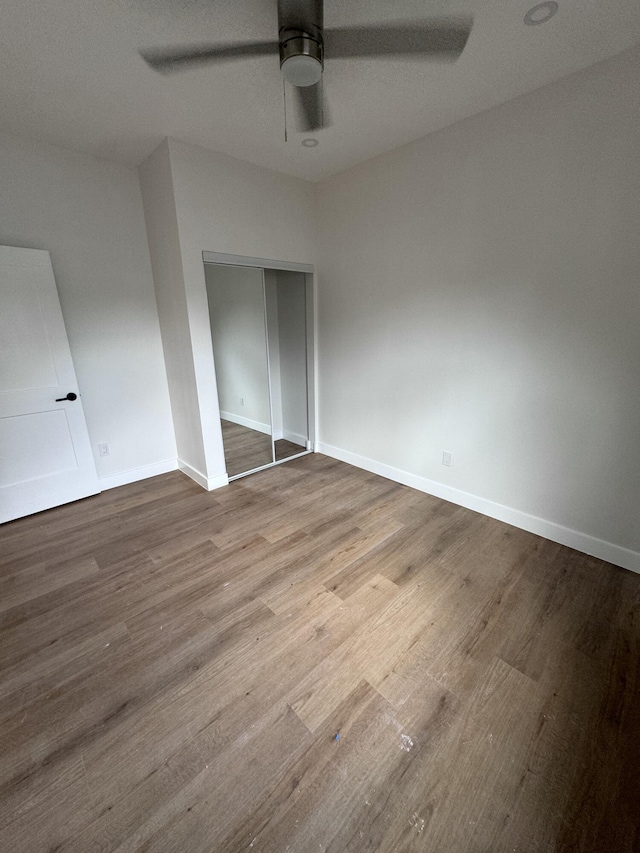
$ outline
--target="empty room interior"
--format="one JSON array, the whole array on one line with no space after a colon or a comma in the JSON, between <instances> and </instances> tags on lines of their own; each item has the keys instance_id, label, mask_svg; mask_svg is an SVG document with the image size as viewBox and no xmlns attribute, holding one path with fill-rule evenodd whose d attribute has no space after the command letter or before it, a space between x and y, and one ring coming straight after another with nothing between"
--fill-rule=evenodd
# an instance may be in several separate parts
<instances>
[{"instance_id":1,"label":"empty room interior","mask_svg":"<svg viewBox=\"0 0 640 853\"><path fill-rule=\"evenodd\" d=\"M640 5L634 0L609 3L518 0L246 0L136 0L103 4L22 0L2 9L0 109L0 849L15 852L318 853L425 851L429 853L633 853L640 850Z\"/></svg>"}]
</instances>

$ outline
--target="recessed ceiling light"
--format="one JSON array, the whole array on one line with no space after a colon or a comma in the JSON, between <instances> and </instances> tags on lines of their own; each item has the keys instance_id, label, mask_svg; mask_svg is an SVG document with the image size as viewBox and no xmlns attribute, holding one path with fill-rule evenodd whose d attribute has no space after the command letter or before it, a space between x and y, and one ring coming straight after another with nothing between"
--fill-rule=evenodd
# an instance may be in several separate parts
<instances>
[{"instance_id":1,"label":"recessed ceiling light","mask_svg":"<svg viewBox=\"0 0 640 853\"><path fill-rule=\"evenodd\" d=\"M319 140L314 138L307 138L302 141L302 145L305 147L311 148L315 147L319 145Z\"/></svg>"},{"instance_id":2,"label":"recessed ceiling light","mask_svg":"<svg viewBox=\"0 0 640 853\"><path fill-rule=\"evenodd\" d=\"M548 2L542 2L529 9L524 18L525 25L533 26L545 23L551 19L555 15L558 10L558 3L553 0L548 0Z\"/></svg>"}]
</instances>

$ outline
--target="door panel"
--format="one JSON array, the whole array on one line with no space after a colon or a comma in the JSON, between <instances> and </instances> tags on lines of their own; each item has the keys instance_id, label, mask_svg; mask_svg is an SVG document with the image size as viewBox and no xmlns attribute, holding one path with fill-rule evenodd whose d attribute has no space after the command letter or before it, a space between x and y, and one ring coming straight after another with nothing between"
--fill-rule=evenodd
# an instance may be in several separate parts
<instances>
[{"instance_id":1,"label":"door panel","mask_svg":"<svg viewBox=\"0 0 640 853\"><path fill-rule=\"evenodd\" d=\"M49 255L46 251L0 246L0 521L6 521L100 492L97 477ZM71 392L79 396L74 400L57 400Z\"/></svg>"},{"instance_id":2,"label":"door panel","mask_svg":"<svg viewBox=\"0 0 640 853\"><path fill-rule=\"evenodd\" d=\"M22 482L74 470L78 467L67 417L63 410L20 415L0 420L0 447L11 447L13 452L3 461L2 481L5 487Z\"/></svg>"},{"instance_id":3,"label":"door panel","mask_svg":"<svg viewBox=\"0 0 640 853\"><path fill-rule=\"evenodd\" d=\"M0 320L0 392L57 387L59 383L47 332L46 323L38 297L39 283L34 276L33 268L14 266L10 267L10 274L3 273L2 308Z\"/></svg>"}]
</instances>

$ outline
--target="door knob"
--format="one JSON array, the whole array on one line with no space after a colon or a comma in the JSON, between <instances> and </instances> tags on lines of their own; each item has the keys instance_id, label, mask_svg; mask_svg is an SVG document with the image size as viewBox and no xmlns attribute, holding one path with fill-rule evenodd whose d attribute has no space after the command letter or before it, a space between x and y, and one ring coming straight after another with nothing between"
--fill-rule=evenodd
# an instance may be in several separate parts
<instances>
[{"instance_id":1,"label":"door knob","mask_svg":"<svg viewBox=\"0 0 640 853\"><path fill-rule=\"evenodd\" d=\"M75 401L77 398L77 394L73 393L74 392L70 392L64 397L60 398L56 398L55 402L68 401Z\"/></svg>"}]
</instances>

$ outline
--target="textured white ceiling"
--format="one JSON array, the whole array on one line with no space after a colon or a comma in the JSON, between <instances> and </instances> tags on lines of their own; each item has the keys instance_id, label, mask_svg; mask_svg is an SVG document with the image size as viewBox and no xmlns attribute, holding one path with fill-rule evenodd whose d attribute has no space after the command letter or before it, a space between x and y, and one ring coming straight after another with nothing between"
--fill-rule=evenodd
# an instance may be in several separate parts
<instances>
[{"instance_id":1,"label":"textured white ceiling","mask_svg":"<svg viewBox=\"0 0 640 853\"><path fill-rule=\"evenodd\" d=\"M602 60L640 42L640 3L636 0L559 0L559 13L544 26L525 27L522 19L535 0L325 0L325 26L420 18L432 15L473 14L473 31L462 57L454 64L438 64L413 60L333 60L325 66L324 84L334 124L314 134L321 141L317 148L305 148L289 117L289 143L284 142L283 91L277 56L193 69L169 76L155 75L138 56L139 48L277 37L276 1L272 0L16 0L4 6L0 31L0 129L135 165L142 161L166 135L314 181Z\"/></svg>"}]
</instances>

